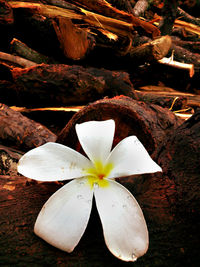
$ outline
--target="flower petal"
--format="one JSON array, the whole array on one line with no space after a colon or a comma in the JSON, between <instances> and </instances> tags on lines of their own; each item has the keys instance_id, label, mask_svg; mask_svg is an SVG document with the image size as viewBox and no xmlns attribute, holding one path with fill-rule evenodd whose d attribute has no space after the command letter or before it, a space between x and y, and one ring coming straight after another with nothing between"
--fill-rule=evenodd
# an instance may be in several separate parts
<instances>
[{"instance_id":1,"label":"flower petal","mask_svg":"<svg viewBox=\"0 0 200 267\"><path fill-rule=\"evenodd\" d=\"M109 186L103 188L99 187L95 187L94 192L97 208L99 213L103 228L105 241L107 246L111 252L113 254L120 259L126 261L134 261L141 256L147 251L148 247L148 232L145 220L142 211L140 207L135 199L127 189L115 181L109 180Z\"/></svg>"},{"instance_id":2,"label":"flower petal","mask_svg":"<svg viewBox=\"0 0 200 267\"><path fill-rule=\"evenodd\" d=\"M78 243L82 236L87 226L91 211L92 203L93 192L88 184L87 180L84 178L80 178L72 181L67 184L60 189L50 197L43 207L37 218L34 229L34 233L52 245L62 250L69 252L73 251L73 250Z\"/></svg>"},{"instance_id":3,"label":"flower petal","mask_svg":"<svg viewBox=\"0 0 200 267\"><path fill-rule=\"evenodd\" d=\"M118 177L131 175L136 174L150 173L159 172L163 170L158 166L158 164L153 161L146 150L142 144L138 139L136 136L129 136L121 141L112 151L108 159L108 163L111 163L115 166L109 176L110 177L114 178Z\"/></svg>"},{"instance_id":4,"label":"flower petal","mask_svg":"<svg viewBox=\"0 0 200 267\"><path fill-rule=\"evenodd\" d=\"M18 166L18 172L25 176L36 180L45 181L50 181L63 180L81 177L85 176L84 175L83 170L90 167L92 163L85 157L79 153L70 148L60 144L54 143L49 142L39 147L33 149L28 152L24 155L22 157L19 161Z\"/></svg>"},{"instance_id":5,"label":"flower petal","mask_svg":"<svg viewBox=\"0 0 200 267\"><path fill-rule=\"evenodd\" d=\"M95 163L95 161L100 161L104 163L107 158L108 157L111 150L114 134L115 128L115 124L114 120L108 120L104 121L93 121L85 122L81 124L76 124L76 129L77 135L83 149L90 159Z\"/></svg>"}]
</instances>

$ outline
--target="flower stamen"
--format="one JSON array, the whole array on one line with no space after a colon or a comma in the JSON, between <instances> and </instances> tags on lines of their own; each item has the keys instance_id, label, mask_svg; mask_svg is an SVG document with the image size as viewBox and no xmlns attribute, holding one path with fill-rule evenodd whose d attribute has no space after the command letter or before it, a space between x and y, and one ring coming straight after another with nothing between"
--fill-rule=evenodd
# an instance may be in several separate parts
<instances>
[{"instance_id":1,"label":"flower stamen","mask_svg":"<svg viewBox=\"0 0 200 267\"><path fill-rule=\"evenodd\" d=\"M102 180L105 176L105 174L98 174L99 179Z\"/></svg>"}]
</instances>

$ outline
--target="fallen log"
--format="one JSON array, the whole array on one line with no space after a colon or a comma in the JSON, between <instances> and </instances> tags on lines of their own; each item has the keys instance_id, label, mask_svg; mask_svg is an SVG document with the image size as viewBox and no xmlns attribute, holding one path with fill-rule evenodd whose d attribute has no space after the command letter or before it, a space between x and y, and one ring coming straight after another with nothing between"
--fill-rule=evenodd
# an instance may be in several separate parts
<instances>
[{"instance_id":1,"label":"fallen log","mask_svg":"<svg viewBox=\"0 0 200 267\"><path fill-rule=\"evenodd\" d=\"M200 181L199 177L200 171L199 161L200 155L200 109L198 109L194 115L175 130L171 137L167 140L161 150L159 151L157 156L159 164L162 166L164 175L168 177L173 182L175 187L175 191L173 195L169 197L169 201L173 204L173 212L179 214L181 217L186 211L188 214L188 216L193 215L199 216L200 214L199 206L200 202ZM165 182L165 177L163 181Z\"/></svg>"},{"instance_id":2,"label":"fallen log","mask_svg":"<svg viewBox=\"0 0 200 267\"><path fill-rule=\"evenodd\" d=\"M58 136L57 142L58 142L79 150L80 148L75 131L75 124L80 123L85 121L96 120L114 119L116 124L116 130L114 142L114 146L121 140L127 136L131 135L135 135L138 137L150 154L153 154L156 148L160 147L167 135L169 135L172 130L182 123L182 120L178 118L170 111L156 105L148 105L143 102L139 102L130 98L122 96L119 96L114 98L101 100L95 102L87 106L74 115Z\"/></svg>"},{"instance_id":3,"label":"fallen log","mask_svg":"<svg viewBox=\"0 0 200 267\"><path fill-rule=\"evenodd\" d=\"M136 99L136 96L128 74L124 72L118 72L94 68L85 68L81 66L74 65L72 66L60 64L47 65L43 64L33 67L24 69L16 68L11 70L12 77L15 84L18 97L22 103L26 103L26 107L60 106L86 103L108 96L112 97L113 96L123 94ZM16 98L12 105L18 105Z\"/></svg>"},{"instance_id":4,"label":"fallen log","mask_svg":"<svg viewBox=\"0 0 200 267\"><path fill-rule=\"evenodd\" d=\"M124 263L115 258L107 249L104 242L101 224L95 206L92 210L91 216L85 233L80 242L73 252L68 254L51 246L36 236L33 232L33 227L38 214L43 205L52 194L62 186L57 183L36 183L20 176L4 176L0 175L0 213L1 211L0 222L1 226L0 231L1 238L0 240L1 252L0 259L2 266L44 266L48 265L71 266L95 266L99 267L104 266L127 266L128 263ZM138 267L143 266L165 267L170 266L181 266L185 267L189 265L193 266L197 266L199 261L199 255L198 251L199 245L199 236L198 232L199 222L190 224L183 221L178 224L171 222L167 225L161 224L157 221L151 221L146 218L150 236L150 247L146 254L135 262L134 266ZM157 195L157 201L154 209L159 214L159 205L163 195ZM139 202L146 217L147 218L146 206ZM189 235L189 239L185 239L185 231ZM146 199L151 202L151 196ZM152 217L150 213L148 217Z\"/></svg>"},{"instance_id":5,"label":"fallen log","mask_svg":"<svg viewBox=\"0 0 200 267\"><path fill-rule=\"evenodd\" d=\"M30 149L41 145L49 141L56 142L56 135L54 134L44 126L39 123L33 121L24 116L19 112L15 111L11 109L7 106L3 104L0 104L0 139L2 144L7 146L11 146L18 149L26 151Z\"/></svg>"}]
</instances>

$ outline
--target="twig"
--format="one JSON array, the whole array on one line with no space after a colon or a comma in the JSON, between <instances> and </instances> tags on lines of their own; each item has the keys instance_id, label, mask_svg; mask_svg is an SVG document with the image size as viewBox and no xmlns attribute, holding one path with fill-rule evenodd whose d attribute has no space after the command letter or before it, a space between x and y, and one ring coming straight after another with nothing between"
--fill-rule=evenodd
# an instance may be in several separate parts
<instances>
[{"instance_id":1,"label":"twig","mask_svg":"<svg viewBox=\"0 0 200 267\"><path fill-rule=\"evenodd\" d=\"M196 18L192 16L183 10L179 7L177 9L177 17L181 17L184 21L200 26L200 19L198 18Z\"/></svg>"},{"instance_id":2,"label":"twig","mask_svg":"<svg viewBox=\"0 0 200 267\"><path fill-rule=\"evenodd\" d=\"M26 68L29 67L35 66L39 64L36 63L31 61L18 56L15 56L7 53L1 52L0 53L0 59L3 60L11 62L15 64L17 64L21 66Z\"/></svg>"},{"instance_id":3,"label":"twig","mask_svg":"<svg viewBox=\"0 0 200 267\"><path fill-rule=\"evenodd\" d=\"M39 53L36 51L32 49L25 44L19 40L15 39L17 38L12 38L14 39L10 42L11 48L13 53L17 54L17 55L39 64L44 63L48 64L49 63L56 63L55 60L51 59L48 57Z\"/></svg>"}]
</instances>

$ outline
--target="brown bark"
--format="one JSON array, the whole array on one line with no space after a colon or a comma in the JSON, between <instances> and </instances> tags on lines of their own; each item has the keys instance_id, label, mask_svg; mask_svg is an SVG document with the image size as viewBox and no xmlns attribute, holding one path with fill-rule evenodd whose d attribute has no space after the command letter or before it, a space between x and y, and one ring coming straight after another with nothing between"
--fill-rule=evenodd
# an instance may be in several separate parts
<instances>
[{"instance_id":1,"label":"brown bark","mask_svg":"<svg viewBox=\"0 0 200 267\"><path fill-rule=\"evenodd\" d=\"M172 43L171 49L174 50L174 59L178 61L187 63L192 64L194 64L194 67L197 69L199 69L200 65L200 55L196 53L193 53L187 49L184 48L180 46L176 45Z\"/></svg>"},{"instance_id":2,"label":"brown bark","mask_svg":"<svg viewBox=\"0 0 200 267\"><path fill-rule=\"evenodd\" d=\"M152 174L120 178L120 182L126 186L134 195L142 208L147 222L150 236L150 246L148 252L134 263L135 267L150 266L158 267L177 266L197 266L199 261L199 252L200 238L198 229L200 225L199 220L199 202L200 198L199 189L199 150L200 138L199 111L192 118L184 123L176 129L171 128L172 134L169 138L165 138L165 142L159 149L155 155L159 163L163 169L163 174ZM37 265L44 266L48 265L55 266L75 266L78 264L81 266L95 266L99 267L104 266L127 266L127 263L121 262L117 259L109 252L104 243L102 229L95 206L92 210L92 214L86 232L73 252L69 254L52 247L41 239L34 235L33 228L36 218L43 205L50 196L63 185L60 183L38 183L20 176L1 176L0 177L0 211L1 237L0 241L1 251L0 261L3 266L26 266ZM137 125L136 121L132 125L133 132ZM131 107L128 99L127 109ZM163 118L163 109L159 109L161 113ZM126 113L127 123L130 119ZM98 114L104 110L98 109ZM144 114L140 113L140 120ZM184 237L186 232L189 238ZM121 110L118 109L118 117ZM156 109L152 104L151 108ZM116 131L118 137L120 133Z\"/></svg>"},{"instance_id":3,"label":"brown bark","mask_svg":"<svg viewBox=\"0 0 200 267\"><path fill-rule=\"evenodd\" d=\"M2 52L0 52L0 60L4 62L9 62L14 65L17 66L28 68L28 67L35 66L38 64L36 63L21 57L17 56Z\"/></svg>"},{"instance_id":4,"label":"brown bark","mask_svg":"<svg viewBox=\"0 0 200 267\"><path fill-rule=\"evenodd\" d=\"M15 38L13 38L10 44L10 48L12 52L13 53L19 56L34 62L39 64L44 63L48 64L52 63L56 63L56 61L46 56L41 54L27 46L26 44Z\"/></svg>"},{"instance_id":5,"label":"brown bark","mask_svg":"<svg viewBox=\"0 0 200 267\"><path fill-rule=\"evenodd\" d=\"M164 182L167 175L172 183L174 183L175 191L173 195L169 199L173 205L174 211L181 216L187 211L191 216L195 214L195 215L199 216L200 214L199 206L200 202L200 178L199 180L200 168L199 162L200 156L200 109L199 108L195 114L192 117L186 121L174 131L173 135L168 139L158 154L158 162L163 169L164 177Z\"/></svg>"},{"instance_id":6,"label":"brown bark","mask_svg":"<svg viewBox=\"0 0 200 267\"><path fill-rule=\"evenodd\" d=\"M49 65L42 64L35 67L23 69L15 68L12 71L13 79L17 87L17 94L22 102L26 103L26 107L59 106L86 103L96 100L105 96L113 96L123 94L135 98L135 93L127 73L123 72L116 72L103 69L91 68L86 68L74 65L72 66L59 64ZM16 106L19 103L15 103Z\"/></svg>"},{"instance_id":7,"label":"brown bark","mask_svg":"<svg viewBox=\"0 0 200 267\"><path fill-rule=\"evenodd\" d=\"M177 9L177 17L182 17L180 18L187 22L198 25L199 27L200 25L200 18L195 18L197 17L192 16L179 7Z\"/></svg>"},{"instance_id":8,"label":"brown bark","mask_svg":"<svg viewBox=\"0 0 200 267\"><path fill-rule=\"evenodd\" d=\"M161 106L165 108L169 108L174 111L181 110L185 108L186 108L187 102L187 97L185 96L181 96L179 97L173 96L159 95L155 93L149 92L137 92L137 96L139 101L144 101L145 103L154 104Z\"/></svg>"},{"instance_id":9,"label":"brown bark","mask_svg":"<svg viewBox=\"0 0 200 267\"><path fill-rule=\"evenodd\" d=\"M182 123L182 120L178 119L174 114L167 109L165 109L156 105L150 105L122 96L109 99L100 100L84 108L74 115L67 125L61 132L58 138L57 142L62 143L68 146L78 149L80 148L75 131L75 124L91 120L99 120L114 119L116 124L116 129L114 145L127 136L132 135L136 135L144 145L151 155L155 150L155 149L161 146L163 141L172 130Z\"/></svg>"},{"instance_id":10,"label":"brown bark","mask_svg":"<svg viewBox=\"0 0 200 267\"><path fill-rule=\"evenodd\" d=\"M176 37L172 37L172 41L174 45L179 46L188 50L191 52L196 53L200 53L200 41L191 41L181 40L180 38Z\"/></svg>"},{"instance_id":11,"label":"brown bark","mask_svg":"<svg viewBox=\"0 0 200 267\"><path fill-rule=\"evenodd\" d=\"M158 86L145 86L143 87L139 87L140 91L136 91L138 96L139 97L137 98L142 100L144 94L145 98L143 101L148 101L148 96L153 101L154 97L159 99L159 97L166 99L165 98L165 97L171 99L169 98L176 100L174 104L176 108L176 101L178 101L177 104L181 102L178 102L183 100L183 108L186 103L187 103L187 106L190 107L200 107L200 96L195 94L182 92L174 90L174 89L168 87Z\"/></svg>"},{"instance_id":12,"label":"brown bark","mask_svg":"<svg viewBox=\"0 0 200 267\"><path fill-rule=\"evenodd\" d=\"M130 264L131 267L133 263L126 263L118 260L109 252L105 245L100 220L95 207L92 210L91 216L85 233L78 245L72 253L66 253L51 246L33 234L33 227L38 214L43 205L52 194L62 186L57 183L37 183L20 176L0 176L0 188L1 192L0 197L0 226L1 224L0 233L1 237L0 242L1 250L0 261L2 266L61 266L65 267L70 266L94 266L98 267L107 266L120 266L125 267ZM186 220L187 213L178 224L171 221L167 225L155 220L152 221L147 218L152 218L145 203L139 202L142 207L145 214L150 235L150 246L148 252L134 263L134 266L139 267L148 266L157 267L180 266L184 267L189 266L198 266L199 258L199 221L190 219ZM161 207L163 203L163 198L167 189L162 187L162 179L155 179L151 182L156 182L164 190L158 192L157 197L154 201L154 210L161 219ZM136 179L132 179L133 186L135 190L131 192L136 195L138 189ZM152 196L146 194L146 204L152 203ZM145 193L138 192L137 200L139 195L145 196ZM189 238L184 237L186 232Z\"/></svg>"},{"instance_id":13,"label":"brown bark","mask_svg":"<svg viewBox=\"0 0 200 267\"><path fill-rule=\"evenodd\" d=\"M39 146L49 141L56 142L56 135L54 134L44 126L39 123L33 121L24 116L19 112L13 110L4 104L0 104L0 138L1 142L5 145L10 145L14 147L19 149L26 150Z\"/></svg>"},{"instance_id":14,"label":"brown bark","mask_svg":"<svg viewBox=\"0 0 200 267\"><path fill-rule=\"evenodd\" d=\"M163 37L155 39L155 40L145 43L137 47L132 47L129 51L127 55L127 56L133 63L134 64L139 64L139 62L142 63L155 61L163 58L168 52L171 46L171 40L170 36L163 36Z\"/></svg>"}]
</instances>

